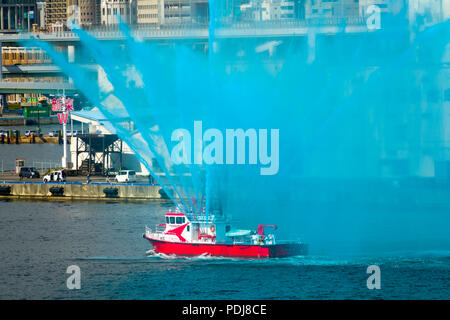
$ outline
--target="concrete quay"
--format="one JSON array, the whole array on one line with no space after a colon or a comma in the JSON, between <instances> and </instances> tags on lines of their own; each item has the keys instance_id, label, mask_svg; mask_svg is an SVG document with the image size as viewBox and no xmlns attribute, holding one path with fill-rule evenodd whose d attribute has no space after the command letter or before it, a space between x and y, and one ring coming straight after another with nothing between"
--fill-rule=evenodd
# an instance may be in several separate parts
<instances>
[{"instance_id":1,"label":"concrete quay","mask_svg":"<svg viewBox=\"0 0 450 320\"><path fill-rule=\"evenodd\" d=\"M46 183L34 181L0 181L0 198L25 198L70 199L100 200L104 199L111 200L154 200L158 199L163 200L167 198L159 185L149 184L88 183L90 184L78 182L54 183Z\"/></svg>"}]
</instances>

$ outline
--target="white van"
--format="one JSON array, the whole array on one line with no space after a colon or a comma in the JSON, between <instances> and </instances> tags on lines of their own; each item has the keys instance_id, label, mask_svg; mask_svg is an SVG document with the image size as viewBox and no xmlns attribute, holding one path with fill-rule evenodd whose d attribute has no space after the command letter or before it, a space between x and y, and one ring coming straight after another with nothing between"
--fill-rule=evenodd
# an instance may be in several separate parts
<instances>
[{"instance_id":1,"label":"white van","mask_svg":"<svg viewBox=\"0 0 450 320\"><path fill-rule=\"evenodd\" d=\"M133 170L122 170L116 175L115 180L117 182L127 182L125 183L132 182L136 182L136 172Z\"/></svg>"},{"instance_id":2,"label":"white van","mask_svg":"<svg viewBox=\"0 0 450 320\"><path fill-rule=\"evenodd\" d=\"M66 176L63 169L58 171L53 171L43 177L43 181L44 183L49 182L65 182L66 180Z\"/></svg>"}]
</instances>

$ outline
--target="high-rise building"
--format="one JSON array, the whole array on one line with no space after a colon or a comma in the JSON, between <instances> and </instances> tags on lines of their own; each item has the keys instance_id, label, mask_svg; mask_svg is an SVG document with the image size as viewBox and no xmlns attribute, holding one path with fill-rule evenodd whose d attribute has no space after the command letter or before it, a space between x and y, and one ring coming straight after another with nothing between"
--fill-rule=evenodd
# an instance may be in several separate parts
<instances>
[{"instance_id":1,"label":"high-rise building","mask_svg":"<svg viewBox=\"0 0 450 320\"><path fill-rule=\"evenodd\" d=\"M270 14L270 20L277 20L294 19L295 17L294 2L296 1L292 0L266 0L262 3L264 4L264 2L268 2L268 6L270 7L271 16Z\"/></svg>"},{"instance_id":2,"label":"high-rise building","mask_svg":"<svg viewBox=\"0 0 450 320\"><path fill-rule=\"evenodd\" d=\"M73 23L81 27L88 27L96 25L100 23L100 0L46 0L45 13L46 25L49 30L53 30L64 27L65 28L69 28L73 27Z\"/></svg>"},{"instance_id":3,"label":"high-rise building","mask_svg":"<svg viewBox=\"0 0 450 320\"><path fill-rule=\"evenodd\" d=\"M45 10L46 6L45 0L38 0L40 1L36 1L36 11L35 15L36 19L36 28L41 30L45 29L46 25L45 13L46 9Z\"/></svg>"},{"instance_id":4,"label":"high-rise building","mask_svg":"<svg viewBox=\"0 0 450 320\"><path fill-rule=\"evenodd\" d=\"M46 20L46 27L51 31L58 29L62 29L66 25L68 17L68 10L69 0L46 0L45 16Z\"/></svg>"},{"instance_id":5,"label":"high-rise building","mask_svg":"<svg viewBox=\"0 0 450 320\"><path fill-rule=\"evenodd\" d=\"M100 24L100 0L77 0L77 4L74 4L79 11L78 13L79 25L83 27L89 27L94 26Z\"/></svg>"},{"instance_id":6,"label":"high-rise building","mask_svg":"<svg viewBox=\"0 0 450 320\"><path fill-rule=\"evenodd\" d=\"M292 19L296 18L295 9L295 4L296 0L251 0L240 5L241 19L244 20L260 21L279 20Z\"/></svg>"},{"instance_id":7,"label":"high-rise building","mask_svg":"<svg viewBox=\"0 0 450 320\"><path fill-rule=\"evenodd\" d=\"M100 7L100 17L101 25L109 26L110 25L117 25L119 21L117 17L120 16L122 22L132 25L136 23L137 13L137 0L101 0Z\"/></svg>"},{"instance_id":8,"label":"high-rise building","mask_svg":"<svg viewBox=\"0 0 450 320\"><path fill-rule=\"evenodd\" d=\"M137 0L137 24L158 24L160 21L160 4L163 1L157 0Z\"/></svg>"},{"instance_id":9,"label":"high-rise building","mask_svg":"<svg viewBox=\"0 0 450 320\"><path fill-rule=\"evenodd\" d=\"M204 22L208 21L209 13L209 9L208 0L162 0L163 4L161 7L161 23L177 23L200 22Z\"/></svg>"},{"instance_id":10,"label":"high-rise building","mask_svg":"<svg viewBox=\"0 0 450 320\"><path fill-rule=\"evenodd\" d=\"M12 32L20 30L31 30L33 26L36 22L36 0L9 0L5 1L1 1L0 6L0 32Z\"/></svg>"},{"instance_id":11,"label":"high-rise building","mask_svg":"<svg viewBox=\"0 0 450 320\"><path fill-rule=\"evenodd\" d=\"M360 8L359 1L351 0L336 0L332 1L328 0L307 0L305 4L305 19L318 18L333 18L354 17L358 17Z\"/></svg>"},{"instance_id":12,"label":"high-rise building","mask_svg":"<svg viewBox=\"0 0 450 320\"><path fill-rule=\"evenodd\" d=\"M447 0L409 0L408 11L408 16L410 24L419 24L423 26L427 26L446 21L446 20L450 18L450 2Z\"/></svg>"},{"instance_id":13,"label":"high-rise building","mask_svg":"<svg viewBox=\"0 0 450 320\"><path fill-rule=\"evenodd\" d=\"M294 10L295 18L298 20L304 20L305 18L305 6L306 0L294 0Z\"/></svg>"}]
</instances>

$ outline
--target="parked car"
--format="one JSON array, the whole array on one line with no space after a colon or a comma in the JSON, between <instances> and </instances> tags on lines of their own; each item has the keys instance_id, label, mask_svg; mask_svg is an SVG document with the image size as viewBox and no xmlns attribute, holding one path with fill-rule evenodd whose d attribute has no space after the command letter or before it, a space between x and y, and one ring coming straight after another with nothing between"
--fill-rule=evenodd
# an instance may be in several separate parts
<instances>
[{"instance_id":1,"label":"parked car","mask_svg":"<svg viewBox=\"0 0 450 320\"><path fill-rule=\"evenodd\" d=\"M28 130L25 132L25 136L28 137L30 137L32 134L37 137L38 135L39 137L43 135L42 134L40 131L32 130Z\"/></svg>"},{"instance_id":2,"label":"parked car","mask_svg":"<svg viewBox=\"0 0 450 320\"><path fill-rule=\"evenodd\" d=\"M64 171L65 170L60 170L56 171L53 171L49 173L43 177L43 182L65 182L66 180L66 175Z\"/></svg>"},{"instance_id":3,"label":"parked car","mask_svg":"<svg viewBox=\"0 0 450 320\"><path fill-rule=\"evenodd\" d=\"M40 175L36 168L32 167L21 167L19 171L19 177L22 178L39 178L40 176Z\"/></svg>"},{"instance_id":4,"label":"parked car","mask_svg":"<svg viewBox=\"0 0 450 320\"><path fill-rule=\"evenodd\" d=\"M37 135L37 132L34 130L26 130L25 135L27 137L31 136L32 134Z\"/></svg>"},{"instance_id":5,"label":"parked car","mask_svg":"<svg viewBox=\"0 0 450 320\"><path fill-rule=\"evenodd\" d=\"M5 136L6 137L8 133L6 133L8 132L4 130L0 130L0 137L3 136Z\"/></svg>"},{"instance_id":6,"label":"parked car","mask_svg":"<svg viewBox=\"0 0 450 320\"><path fill-rule=\"evenodd\" d=\"M125 183L131 182L135 182L136 180L136 172L133 170L122 170L116 175L115 180L117 182L127 182Z\"/></svg>"},{"instance_id":7,"label":"parked car","mask_svg":"<svg viewBox=\"0 0 450 320\"><path fill-rule=\"evenodd\" d=\"M59 133L59 131L57 130L52 130L54 131L50 131L48 134L49 137L57 137Z\"/></svg>"},{"instance_id":8,"label":"parked car","mask_svg":"<svg viewBox=\"0 0 450 320\"><path fill-rule=\"evenodd\" d=\"M79 130L75 130L74 129L73 134L74 137L78 135L80 132L77 131ZM71 131L67 131L67 136L70 137L72 136L72 132Z\"/></svg>"}]
</instances>

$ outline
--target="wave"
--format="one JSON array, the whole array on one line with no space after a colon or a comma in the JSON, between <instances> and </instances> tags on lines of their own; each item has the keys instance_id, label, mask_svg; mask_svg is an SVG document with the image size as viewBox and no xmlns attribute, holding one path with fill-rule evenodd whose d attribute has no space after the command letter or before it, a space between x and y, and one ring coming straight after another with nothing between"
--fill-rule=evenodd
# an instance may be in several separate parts
<instances>
[{"instance_id":1,"label":"wave","mask_svg":"<svg viewBox=\"0 0 450 320\"><path fill-rule=\"evenodd\" d=\"M359 265L366 266L374 264L380 265L398 263L403 264L416 265L432 263L436 263L442 265L450 265L450 250L430 250L415 252L399 252L373 256L346 256L342 257L326 256L296 256L284 258L278 258L260 259L214 256L205 253L197 256L186 256L170 255L156 252L153 250L147 250L144 257L109 257L105 256L83 257L68 259L74 261L98 261L135 263L168 262L178 262L195 263L208 265L215 264L225 264L229 263L247 265L284 266L344 266Z\"/></svg>"}]
</instances>

